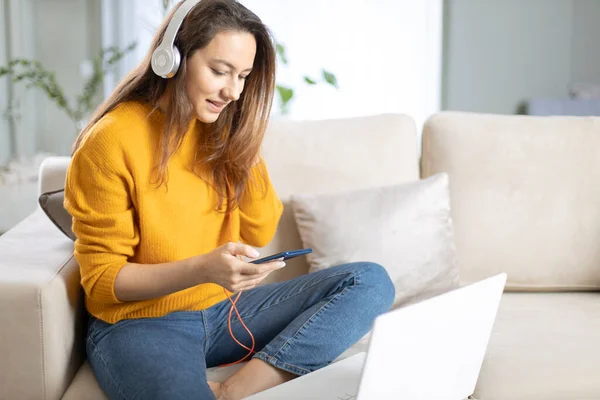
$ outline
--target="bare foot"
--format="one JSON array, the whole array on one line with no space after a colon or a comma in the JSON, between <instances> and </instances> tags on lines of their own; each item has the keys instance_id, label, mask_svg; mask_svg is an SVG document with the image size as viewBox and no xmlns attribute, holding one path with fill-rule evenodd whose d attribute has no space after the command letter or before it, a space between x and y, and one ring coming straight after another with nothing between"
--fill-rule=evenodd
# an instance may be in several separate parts
<instances>
[{"instance_id":1,"label":"bare foot","mask_svg":"<svg viewBox=\"0 0 600 400\"><path fill-rule=\"evenodd\" d=\"M240 400L254 394L268 389L293 379L295 375L276 368L268 364L261 360L255 358L252 359L220 385L220 397L216 400Z\"/></svg>"},{"instance_id":2,"label":"bare foot","mask_svg":"<svg viewBox=\"0 0 600 400\"><path fill-rule=\"evenodd\" d=\"M216 399L219 400L227 400L223 396L223 384L219 382L216 382L208 381L208 384L214 394Z\"/></svg>"}]
</instances>

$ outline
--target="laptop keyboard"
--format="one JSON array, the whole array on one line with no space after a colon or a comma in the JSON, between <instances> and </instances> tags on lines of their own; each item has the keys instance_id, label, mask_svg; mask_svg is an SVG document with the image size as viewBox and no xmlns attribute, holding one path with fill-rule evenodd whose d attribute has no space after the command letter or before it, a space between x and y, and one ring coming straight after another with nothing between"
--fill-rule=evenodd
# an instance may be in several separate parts
<instances>
[{"instance_id":1,"label":"laptop keyboard","mask_svg":"<svg viewBox=\"0 0 600 400\"><path fill-rule=\"evenodd\" d=\"M357 396L353 394L352 394L344 393L346 394L337 397L336 400L356 400L357 398Z\"/></svg>"}]
</instances>

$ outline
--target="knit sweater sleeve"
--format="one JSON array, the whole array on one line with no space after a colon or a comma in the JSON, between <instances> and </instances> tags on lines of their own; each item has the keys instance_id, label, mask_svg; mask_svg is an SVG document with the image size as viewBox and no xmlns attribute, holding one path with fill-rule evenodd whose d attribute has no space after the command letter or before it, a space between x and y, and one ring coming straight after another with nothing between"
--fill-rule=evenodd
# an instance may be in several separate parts
<instances>
[{"instance_id":1,"label":"knit sweater sleeve","mask_svg":"<svg viewBox=\"0 0 600 400\"><path fill-rule=\"evenodd\" d=\"M134 219L135 213L131 195L133 182L125 163L125 159L115 144L97 137L86 142L74 155L70 164L65 185L65 207L73 218L73 231L77 237L74 254L80 266L82 285L88 296L106 305L120 303L114 292L115 280L119 271L133 255L140 238L139 231Z\"/></svg>"},{"instance_id":2,"label":"knit sweater sleeve","mask_svg":"<svg viewBox=\"0 0 600 400\"><path fill-rule=\"evenodd\" d=\"M253 167L251 171L249 180L245 190L241 197L239 206L240 210L240 234L242 241L253 246L260 247L264 247L271 241L275 234L279 220L283 211L283 206L272 185L264 160L261 160L258 164Z\"/></svg>"}]
</instances>

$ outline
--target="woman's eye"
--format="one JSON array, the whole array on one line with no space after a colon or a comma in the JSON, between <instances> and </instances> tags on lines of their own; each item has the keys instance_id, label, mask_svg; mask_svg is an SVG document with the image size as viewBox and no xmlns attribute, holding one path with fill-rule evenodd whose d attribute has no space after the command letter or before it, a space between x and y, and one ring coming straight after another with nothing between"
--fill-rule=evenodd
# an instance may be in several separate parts
<instances>
[{"instance_id":1,"label":"woman's eye","mask_svg":"<svg viewBox=\"0 0 600 400\"><path fill-rule=\"evenodd\" d=\"M214 69L212 69L212 71L215 75L219 76L223 76L227 74L224 72L218 71Z\"/></svg>"},{"instance_id":2,"label":"woman's eye","mask_svg":"<svg viewBox=\"0 0 600 400\"><path fill-rule=\"evenodd\" d=\"M250 77L248 76L240 76L241 79L246 80Z\"/></svg>"}]
</instances>

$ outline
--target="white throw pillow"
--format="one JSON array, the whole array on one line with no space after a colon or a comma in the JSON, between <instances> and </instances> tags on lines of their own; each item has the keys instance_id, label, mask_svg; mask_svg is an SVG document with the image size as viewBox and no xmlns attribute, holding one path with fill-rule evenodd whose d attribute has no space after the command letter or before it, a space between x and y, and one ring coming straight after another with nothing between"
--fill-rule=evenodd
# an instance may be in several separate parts
<instances>
[{"instance_id":1,"label":"white throw pillow","mask_svg":"<svg viewBox=\"0 0 600 400\"><path fill-rule=\"evenodd\" d=\"M447 174L441 173L422 180L388 187L324 195L292 195L292 206L303 245L314 250L308 257L310 273L347 262L364 261L375 262L385 267L395 285L396 295L393 307L415 302L446 292L459 286L459 279L455 256L455 250L450 209L449 181Z\"/></svg>"}]
</instances>

